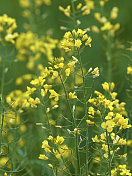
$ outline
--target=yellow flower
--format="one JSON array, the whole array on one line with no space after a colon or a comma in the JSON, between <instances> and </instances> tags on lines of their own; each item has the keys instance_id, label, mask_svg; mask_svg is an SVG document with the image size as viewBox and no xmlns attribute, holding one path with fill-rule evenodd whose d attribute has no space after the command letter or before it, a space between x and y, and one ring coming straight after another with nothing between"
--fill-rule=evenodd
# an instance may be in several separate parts
<instances>
[{"instance_id":1,"label":"yellow flower","mask_svg":"<svg viewBox=\"0 0 132 176\"><path fill-rule=\"evenodd\" d=\"M92 38L90 37L88 37L87 42L86 40L85 45L88 46L88 44L91 48L91 44Z\"/></svg>"},{"instance_id":2,"label":"yellow flower","mask_svg":"<svg viewBox=\"0 0 132 176\"><path fill-rule=\"evenodd\" d=\"M95 123L89 120L86 120L87 124L92 125L96 124Z\"/></svg>"},{"instance_id":3,"label":"yellow flower","mask_svg":"<svg viewBox=\"0 0 132 176\"><path fill-rule=\"evenodd\" d=\"M48 157L43 154L40 154L39 159L46 160L48 160Z\"/></svg>"},{"instance_id":4,"label":"yellow flower","mask_svg":"<svg viewBox=\"0 0 132 176\"><path fill-rule=\"evenodd\" d=\"M37 88L31 88L27 86L27 94L31 95L32 94L33 94L36 89Z\"/></svg>"},{"instance_id":5,"label":"yellow flower","mask_svg":"<svg viewBox=\"0 0 132 176\"><path fill-rule=\"evenodd\" d=\"M99 68L97 66L91 73L93 74L93 78L100 76L99 75Z\"/></svg>"},{"instance_id":6,"label":"yellow flower","mask_svg":"<svg viewBox=\"0 0 132 176\"><path fill-rule=\"evenodd\" d=\"M54 91L54 90L51 89L49 90L50 94L49 98L52 99L50 98L54 98L55 101L58 101L59 99L59 94Z\"/></svg>"},{"instance_id":7,"label":"yellow flower","mask_svg":"<svg viewBox=\"0 0 132 176\"><path fill-rule=\"evenodd\" d=\"M111 12L110 15L111 20L112 19L116 19L117 18L119 9L117 7L113 7Z\"/></svg>"},{"instance_id":8,"label":"yellow flower","mask_svg":"<svg viewBox=\"0 0 132 176\"><path fill-rule=\"evenodd\" d=\"M102 84L103 89L107 92L109 91L109 84L106 82Z\"/></svg>"},{"instance_id":9,"label":"yellow flower","mask_svg":"<svg viewBox=\"0 0 132 176\"><path fill-rule=\"evenodd\" d=\"M97 134L93 139L92 137L92 141L95 142L100 142L100 139L99 141Z\"/></svg>"},{"instance_id":10,"label":"yellow flower","mask_svg":"<svg viewBox=\"0 0 132 176\"><path fill-rule=\"evenodd\" d=\"M105 132L100 135L100 136L102 140L106 140L106 132Z\"/></svg>"},{"instance_id":11,"label":"yellow flower","mask_svg":"<svg viewBox=\"0 0 132 176\"><path fill-rule=\"evenodd\" d=\"M67 68L65 71L67 78L70 74L70 68Z\"/></svg>"},{"instance_id":12,"label":"yellow flower","mask_svg":"<svg viewBox=\"0 0 132 176\"><path fill-rule=\"evenodd\" d=\"M83 29L78 29L77 34L81 37L87 32L82 30Z\"/></svg>"},{"instance_id":13,"label":"yellow flower","mask_svg":"<svg viewBox=\"0 0 132 176\"><path fill-rule=\"evenodd\" d=\"M113 130L114 125L115 127L115 122L112 120L107 120L107 121L102 123L101 126L102 128L107 130L108 132L112 132Z\"/></svg>"},{"instance_id":14,"label":"yellow flower","mask_svg":"<svg viewBox=\"0 0 132 176\"><path fill-rule=\"evenodd\" d=\"M128 74L132 75L132 67L128 66L130 67L127 67L127 74Z\"/></svg>"},{"instance_id":15,"label":"yellow flower","mask_svg":"<svg viewBox=\"0 0 132 176\"><path fill-rule=\"evenodd\" d=\"M45 139L42 143L42 149L43 147L45 151L50 153L51 152L50 149L51 148L48 144L48 141L46 140Z\"/></svg>"},{"instance_id":16,"label":"yellow flower","mask_svg":"<svg viewBox=\"0 0 132 176\"><path fill-rule=\"evenodd\" d=\"M75 134L80 134L79 130L76 128L75 128L73 132Z\"/></svg>"},{"instance_id":17,"label":"yellow flower","mask_svg":"<svg viewBox=\"0 0 132 176\"><path fill-rule=\"evenodd\" d=\"M63 12L67 17L70 17L71 10L69 9L71 8L69 4L66 8L65 10L62 6L59 6L59 10Z\"/></svg>"},{"instance_id":18,"label":"yellow flower","mask_svg":"<svg viewBox=\"0 0 132 176\"><path fill-rule=\"evenodd\" d=\"M107 116L104 118L107 120L113 119L112 118L114 114L113 112L109 112Z\"/></svg>"},{"instance_id":19,"label":"yellow flower","mask_svg":"<svg viewBox=\"0 0 132 176\"><path fill-rule=\"evenodd\" d=\"M113 82L109 83L106 82L102 84L103 89L107 92L110 90L111 91L114 89L115 85ZM114 95L114 94L113 93L113 95ZM115 95L116 97L116 94Z\"/></svg>"},{"instance_id":20,"label":"yellow flower","mask_svg":"<svg viewBox=\"0 0 132 176\"><path fill-rule=\"evenodd\" d=\"M82 3L79 3L76 8L78 10L82 7Z\"/></svg>"},{"instance_id":21,"label":"yellow flower","mask_svg":"<svg viewBox=\"0 0 132 176\"><path fill-rule=\"evenodd\" d=\"M8 163L8 159L9 161L8 157L1 157L0 160L0 167L6 166Z\"/></svg>"},{"instance_id":22,"label":"yellow flower","mask_svg":"<svg viewBox=\"0 0 132 176\"><path fill-rule=\"evenodd\" d=\"M109 21L105 23L104 26L101 27L102 32L103 31L107 31L108 29L108 31L112 29L113 26Z\"/></svg>"},{"instance_id":23,"label":"yellow flower","mask_svg":"<svg viewBox=\"0 0 132 176\"><path fill-rule=\"evenodd\" d=\"M119 145L126 145L127 144L126 139L120 138L117 143Z\"/></svg>"},{"instance_id":24,"label":"yellow flower","mask_svg":"<svg viewBox=\"0 0 132 176\"><path fill-rule=\"evenodd\" d=\"M78 36L78 34L75 29L72 31L73 37L77 38Z\"/></svg>"},{"instance_id":25,"label":"yellow flower","mask_svg":"<svg viewBox=\"0 0 132 176\"><path fill-rule=\"evenodd\" d=\"M58 72L57 71L53 71L53 74L51 78L54 79L58 77Z\"/></svg>"},{"instance_id":26,"label":"yellow flower","mask_svg":"<svg viewBox=\"0 0 132 176\"><path fill-rule=\"evenodd\" d=\"M82 37L82 41L84 41L88 39L88 35L86 34Z\"/></svg>"},{"instance_id":27,"label":"yellow flower","mask_svg":"<svg viewBox=\"0 0 132 176\"><path fill-rule=\"evenodd\" d=\"M62 145L60 146L59 147L59 151L64 158L68 158L70 154L70 150L69 150L67 145Z\"/></svg>"},{"instance_id":28,"label":"yellow flower","mask_svg":"<svg viewBox=\"0 0 132 176\"><path fill-rule=\"evenodd\" d=\"M94 116L95 112L93 107L89 107L88 112L90 114Z\"/></svg>"},{"instance_id":29,"label":"yellow flower","mask_svg":"<svg viewBox=\"0 0 132 176\"><path fill-rule=\"evenodd\" d=\"M61 158L61 154L56 150L56 152L53 148L53 153L54 153L56 158L58 159Z\"/></svg>"},{"instance_id":30,"label":"yellow flower","mask_svg":"<svg viewBox=\"0 0 132 176\"><path fill-rule=\"evenodd\" d=\"M50 148L49 144L48 146L48 141L46 140L45 139L42 143L42 148L48 148L46 147Z\"/></svg>"},{"instance_id":31,"label":"yellow flower","mask_svg":"<svg viewBox=\"0 0 132 176\"><path fill-rule=\"evenodd\" d=\"M55 144L60 145L58 144L62 144L64 142L64 138L59 136L58 135L55 141Z\"/></svg>"},{"instance_id":32,"label":"yellow flower","mask_svg":"<svg viewBox=\"0 0 132 176\"><path fill-rule=\"evenodd\" d=\"M49 136L48 139L48 140L53 141L53 136Z\"/></svg>"},{"instance_id":33,"label":"yellow flower","mask_svg":"<svg viewBox=\"0 0 132 176\"><path fill-rule=\"evenodd\" d=\"M19 0L20 6L24 8L29 8L30 6L30 2L26 0Z\"/></svg>"},{"instance_id":34,"label":"yellow flower","mask_svg":"<svg viewBox=\"0 0 132 176\"><path fill-rule=\"evenodd\" d=\"M78 40L75 40L75 47L77 48L81 48L79 47L83 44L82 43L80 39L76 39Z\"/></svg>"},{"instance_id":35,"label":"yellow flower","mask_svg":"<svg viewBox=\"0 0 132 176\"><path fill-rule=\"evenodd\" d=\"M102 149L107 152L108 152L108 145L104 144L102 144Z\"/></svg>"},{"instance_id":36,"label":"yellow flower","mask_svg":"<svg viewBox=\"0 0 132 176\"><path fill-rule=\"evenodd\" d=\"M48 164L49 167L52 168L53 168L53 165L52 164Z\"/></svg>"},{"instance_id":37,"label":"yellow flower","mask_svg":"<svg viewBox=\"0 0 132 176\"><path fill-rule=\"evenodd\" d=\"M128 146L131 147L132 147L132 140L128 140L127 143Z\"/></svg>"},{"instance_id":38,"label":"yellow flower","mask_svg":"<svg viewBox=\"0 0 132 176\"><path fill-rule=\"evenodd\" d=\"M0 38L0 43L4 38L4 40L13 44L15 44L15 40L18 36L18 33L17 33L13 31L17 28L16 20L12 18L7 16L5 13L3 16L0 16L0 33L4 31L5 35L4 36L0 34L0 36L3 36L1 37Z\"/></svg>"},{"instance_id":39,"label":"yellow flower","mask_svg":"<svg viewBox=\"0 0 132 176\"><path fill-rule=\"evenodd\" d=\"M113 100L115 100L117 95L117 93L115 92L114 92L110 93L110 94Z\"/></svg>"},{"instance_id":40,"label":"yellow flower","mask_svg":"<svg viewBox=\"0 0 132 176\"><path fill-rule=\"evenodd\" d=\"M75 96L76 92L72 92L74 93L70 92L69 94L69 98L72 99L78 98L77 97L76 94Z\"/></svg>"}]
</instances>

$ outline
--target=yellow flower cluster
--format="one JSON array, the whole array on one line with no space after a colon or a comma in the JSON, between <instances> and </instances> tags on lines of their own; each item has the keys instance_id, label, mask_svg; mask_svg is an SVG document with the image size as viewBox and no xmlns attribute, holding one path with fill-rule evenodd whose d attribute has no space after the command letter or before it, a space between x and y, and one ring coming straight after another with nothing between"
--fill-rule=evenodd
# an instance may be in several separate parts
<instances>
[{"instance_id":1,"label":"yellow flower cluster","mask_svg":"<svg viewBox=\"0 0 132 176\"><path fill-rule=\"evenodd\" d=\"M51 4L51 0L19 0L19 2L20 6L24 9L22 13L22 15L23 17L28 19L30 22L30 18L35 15L37 16L40 15L39 18L41 15L41 7L44 5L50 6ZM25 29L26 28L29 28L29 24L24 24ZM31 9L33 8L34 10ZM30 27L32 27L31 25Z\"/></svg>"},{"instance_id":2,"label":"yellow flower cluster","mask_svg":"<svg viewBox=\"0 0 132 176\"><path fill-rule=\"evenodd\" d=\"M39 98L35 98L35 99L30 96L32 94L33 94L36 89L34 88L27 87L27 91L25 92L20 91L22 90L17 90L13 91L6 97L6 101L12 108L16 109L29 108L29 107L36 108L38 103L39 105L40 103L40 102Z\"/></svg>"},{"instance_id":3,"label":"yellow flower cluster","mask_svg":"<svg viewBox=\"0 0 132 176\"><path fill-rule=\"evenodd\" d=\"M110 110L109 111L105 118L106 122L105 120L102 124L102 128L106 129L108 132L112 132L113 131L113 127L119 127L120 131L122 129L130 128L131 126L132 125L128 125L128 118L124 118L123 115L127 115L126 111L125 110L125 103L119 103L119 100L117 99L116 98L117 93L112 91L114 88L114 83L106 83L106 82L102 84L103 89L107 92L108 92L111 97L112 100L108 99L101 93L97 91L95 91L95 93L97 96L96 98L92 98L87 101L96 107L97 108L98 106L98 110L96 112L93 107L90 107L88 113L90 118L94 118L95 113L99 115L100 115L101 112L99 110L102 106L106 109Z\"/></svg>"},{"instance_id":4,"label":"yellow flower cluster","mask_svg":"<svg viewBox=\"0 0 132 176\"><path fill-rule=\"evenodd\" d=\"M91 48L91 41L92 41L91 37L90 37L87 35L85 30L79 29L76 31L75 29L71 32L66 32L64 36L64 38L61 42L61 48L65 49L65 52L68 52L74 49L74 47L77 49L79 49L83 44L85 41L85 46L90 46Z\"/></svg>"},{"instance_id":5,"label":"yellow flower cluster","mask_svg":"<svg viewBox=\"0 0 132 176\"><path fill-rule=\"evenodd\" d=\"M28 107L29 100L32 99L34 99L29 96L32 94L37 90L41 95L43 99L47 95L49 99L53 99L56 103L52 105L52 101L51 103L52 109L54 109L58 108L58 105L56 104L59 100L60 94L58 93L53 89L54 85L52 84L51 84L53 80L56 81L60 80L60 77L64 77L63 76L67 77L74 71L75 65L78 61L74 56L73 59L66 64L65 64L64 60L65 61L63 57L59 57L61 58L56 58L52 61L54 62L49 62L50 67L46 67L44 68L41 64L37 66L40 71L40 76L30 81L30 85L31 83L32 87L27 87L27 91L24 93L23 94L24 99L20 99L22 102L21 106L24 107ZM72 99L77 98L76 94L75 96L75 91L74 93L70 92L69 94L69 98ZM11 97L13 98L14 97L9 95L7 98L7 102L11 105L12 101L9 103L9 97ZM47 112L49 112L51 108L47 108ZM33 107L35 107L35 103L34 106L32 103L31 107ZM36 102L36 99L33 101ZM38 101L38 98L37 99Z\"/></svg>"},{"instance_id":6,"label":"yellow flower cluster","mask_svg":"<svg viewBox=\"0 0 132 176\"><path fill-rule=\"evenodd\" d=\"M38 7L42 5L43 4L47 5L51 5L51 0L33 0L35 1L27 0L19 0L20 6L24 8L29 8L33 5L31 4L34 3L34 5Z\"/></svg>"},{"instance_id":7,"label":"yellow flower cluster","mask_svg":"<svg viewBox=\"0 0 132 176\"><path fill-rule=\"evenodd\" d=\"M117 176L119 174L123 176L131 176L132 174L131 172L130 174L130 170L128 170L126 165L124 164L125 165L120 165L116 168L111 170L111 172L112 176Z\"/></svg>"},{"instance_id":8,"label":"yellow flower cluster","mask_svg":"<svg viewBox=\"0 0 132 176\"><path fill-rule=\"evenodd\" d=\"M95 9L94 5L94 1L92 0L85 0L85 4L87 5L83 6L81 10L83 11L82 15L87 15L91 13L92 12L90 11Z\"/></svg>"},{"instance_id":9,"label":"yellow flower cluster","mask_svg":"<svg viewBox=\"0 0 132 176\"><path fill-rule=\"evenodd\" d=\"M9 42L13 44L15 44L15 40L18 36L18 33L13 31L17 28L16 20L10 17L9 17L5 14L2 16L0 16L0 42L4 41Z\"/></svg>"},{"instance_id":10,"label":"yellow flower cluster","mask_svg":"<svg viewBox=\"0 0 132 176\"><path fill-rule=\"evenodd\" d=\"M22 76L17 78L16 81L16 85L20 85L24 82L29 81L34 78L37 77L31 74L26 74Z\"/></svg>"},{"instance_id":11,"label":"yellow flower cluster","mask_svg":"<svg viewBox=\"0 0 132 176\"><path fill-rule=\"evenodd\" d=\"M66 15L68 17L72 16L71 15L70 12L71 14L71 6L69 4L65 9L61 6L59 6L59 10L63 12L65 16Z\"/></svg>"},{"instance_id":12,"label":"yellow flower cluster","mask_svg":"<svg viewBox=\"0 0 132 176\"><path fill-rule=\"evenodd\" d=\"M98 22L102 24L102 26L100 28L101 31L107 31L113 36L118 29L119 31L120 25L121 24L117 23L113 25L110 20L113 20L117 18L118 17L118 13L119 9L117 7L113 7L110 14L109 21L105 16L101 16L101 13L98 12L94 13L94 17Z\"/></svg>"},{"instance_id":13,"label":"yellow flower cluster","mask_svg":"<svg viewBox=\"0 0 132 176\"><path fill-rule=\"evenodd\" d=\"M67 145L62 145L64 141L64 138L60 136L58 136L55 138L52 137L54 136L50 136L49 135L48 140L44 140L42 143L42 147L46 153L51 153L51 157L54 156L58 159L62 158L61 157L65 158L69 156L69 150ZM48 157L46 155L42 154L40 154L39 159L48 160ZM51 143L51 145L48 144ZM52 144L53 146L53 147L51 146Z\"/></svg>"},{"instance_id":14,"label":"yellow flower cluster","mask_svg":"<svg viewBox=\"0 0 132 176\"><path fill-rule=\"evenodd\" d=\"M53 49L55 48L58 41L49 37L44 37L40 38L35 34L30 31L26 32L28 33L21 33L18 38L16 42L16 48L18 52L17 57L18 60L20 61L24 61L28 60L27 64L27 68L31 70L33 70L34 69L36 60L39 60L41 58L42 54L45 54L47 56L48 60L52 61L53 59Z\"/></svg>"},{"instance_id":15,"label":"yellow flower cluster","mask_svg":"<svg viewBox=\"0 0 132 176\"><path fill-rule=\"evenodd\" d=\"M57 58L54 59L52 63L51 62L49 63L53 68L53 69L57 70L53 72L53 78L54 76L57 77L58 75L58 73L59 69L64 70L67 77L74 71L75 65L78 61L78 59L73 56L72 58L74 59L70 61L66 64L66 62L64 65L64 58L63 57Z\"/></svg>"},{"instance_id":16,"label":"yellow flower cluster","mask_svg":"<svg viewBox=\"0 0 132 176\"><path fill-rule=\"evenodd\" d=\"M95 91L95 93L97 96L96 98L92 98L87 101L95 107L92 107L92 106L88 108L88 116L92 119L93 119L97 116L99 116L101 119L101 124L100 128L104 131L103 133L99 135L95 135L92 139L93 142L101 143L102 147L102 150L104 150L104 157L107 159L110 151L112 156L114 151L109 147L108 140L111 145L115 145L116 148L115 151L121 149L117 146L120 145L126 145L127 143L126 139L121 138L117 133L119 134L121 131L131 127L132 126L128 124L128 118L124 118L123 115L125 115L126 117L127 114L125 110L125 103L119 103L119 100L117 99L116 98L117 93L116 92L112 92L115 86L116 85L112 82L113 83L108 83L106 82L102 84L103 89L108 93L109 100L101 93L97 91ZM91 125L92 125L95 123L87 119L87 121L86 122ZM102 111L103 109L103 113Z\"/></svg>"},{"instance_id":17,"label":"yellow flower cluster","mask_svg":"<svg viewBox=\"0 0 132 176\"><path fill-rule=\"evenodd\" d=\"M91 13L91 9L92 11L95 7L94 6L94 1L92 0L85 0L85 5L81 4L83 3L78 3L76 6L74 3L75 8L74 11L75 9L77 13L81 13L83 15L87 15ZM59 10L63 12L65 16L70 17L72 16L74 12L71 11L73 10L70 5L69 5L65 8L64 8L61 6L59 6Z\"/></svg>"},{"instance_id":18,"label":"yellow flower cluster","mask_svg":"<svg viewBox=\"0 0 132 176\"><path fill-rule=\"evenodd\" d=\"M3 127L10 126L16 124L20 124L20 115L21 114L17 113L17 117L14 111L9 111L4 114L4 118L7 120L3 122ZM1 126L1 122L0 120L0 124ZM1 118L2 120L2 117ZM4 132L4 131L3 130L3 132Z\"/></svg>"}]
</instances>

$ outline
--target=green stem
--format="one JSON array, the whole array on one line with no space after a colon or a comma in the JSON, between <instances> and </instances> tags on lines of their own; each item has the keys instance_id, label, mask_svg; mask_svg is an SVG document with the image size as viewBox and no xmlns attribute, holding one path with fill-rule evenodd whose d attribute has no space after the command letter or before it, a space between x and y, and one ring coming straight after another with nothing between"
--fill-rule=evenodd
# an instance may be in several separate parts
<instances>
[{"instance_id":1,"label":"green stem","mask_svg":"<svg viewBox=\"0 0 132 176\"><path fill-rule=\"evenodd\" d=\"M4 118L4 102L3 104L4 100L3 101L4 97L3 99L4 95L3 97L4 93L4 89L5 75L5 57L3 60L2 71L1 86L1 115L0 115L2 118L0 121L1 121L1 125L0 140L0 156L1 154L2 150L1 152L2 146L2 134L3 130Z\"/></svg>"},{"instance_id":2,"label":"green stem","mask_svg":"<svg viewBox=\"0 0 132 176\"><path fill-rule=\"evenodd\" d=\"M44 106L46 116L48 124L48 126L50 130L51 135L53 136L52 130L51 127L49 120L49 117L47 112L46 105L44 100L42 100L42 102Z\"/></svg>"},{"instance_id":3,"label":"green stem","mask_svg":"<svg viewBox=\"0 0 132 176\"><path fill-rule=\"evenodd\" d=\"M109 176L111 176L111 158L110 147L109 138L107 130L106 131L107 140L108 150L108 170Z\"/></svg>"},{"instance_id":4,"label":"green stem","mask_svg":"<svg viewBox=\"0 0 132 176\"><path fill-rule=\"evenodd\" d=\"M112 66L111 57L109 52L107 52L106 55L107 55L108 67L108 81L111 82L112 80Z\"/></svg>"},{"instance_id":5,"label":"green stem","mask_svg":"<svg viewBox=\"0 0 132 176\"><path fill-rule=\"evenodd\" d=\"M76 124L75 126L75 120L73 116L73 113L71 108L68 94L64 83L60 73L59 72L59 76L64 90L65 94L65 95L67 102L70 112L72 119L72 121L75 129Z\"/></svg>"},{"instance_id":6,"label":"green stem","mask_svg":"<svg viewBox=\"0 0 132 176\"><path fill-rule=\"evenodd\" d=\"M75 11L74 0L71 0L72 9L73 13L73 25L75 29L76 27L76 18Z\"/></svg>"},{"instance_id":7,"label":"green stem","mask_svg":"<svg viewBox=\"0 0 132 176\"><path fill-rule=\"evenodd\" d=\"M77 49L78 53L78 54L80 65L81 70L83 79L83 87L84 101L85 116L85 117L88 121L88 116L87 105L86 90L86 86L85 77L84 73L83 68L81 57L79 50L80 49ZM89 171L88 164L89 157L88 154L88 136L89 132L87 127L86 136L86 176L88 176Z\"/></svg>"},{"instance_id":8,"label":"green stem","mask_svg":"<svg viewBox=\"0 0 132 176\"><path fill-rule=\"evenodd\" d=\"M78 172L80 176L81 176L81 171L80 167L81 169L80 164L79 150L78 140L78 136L77 131L75 135L76 135L76 156L77 160L76 169L76 175L78 175Z\"/></svg>"},{"instance_id":9,"label":"green stem","mask_svg":"<svg viewBox=\"0 0 132 176\"><path fill-rule=\"evenodd\" d=\"M108 64L108 81L111 82L112 80L112 50L111 43L113 42L111 38L112 37L108 35L108 40L107 45L106 56Z\"/></svg>"}]
</instances>

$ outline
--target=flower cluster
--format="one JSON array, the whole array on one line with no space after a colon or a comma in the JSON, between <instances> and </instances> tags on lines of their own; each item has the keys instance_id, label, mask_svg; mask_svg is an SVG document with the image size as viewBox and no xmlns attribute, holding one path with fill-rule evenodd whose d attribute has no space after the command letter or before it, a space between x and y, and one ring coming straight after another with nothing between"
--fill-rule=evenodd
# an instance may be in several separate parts
<instances>
[{"instance_id":1,"label":"flower cluster","mask_svg":"<svg viewBox=\"0 0 132 176\"><path fill-rule=\"evenodd\" d=\"M31 0L19 0L19 2L21 6L21 7L26 8L28 8L32 6L32 2ZM34 0L34 2L33 2L35 5L36 6L41 6L43 4L47 5L51 5L51 0Z\"/></svg>"},{"instance_id":2,"label":"flower cluster","mask_svg":"<svg viewBox=\"0 0 132 176\"><path fill-rule=\"evenodd\" d=\"M6 98L7 103L13 108L16 109L28 108L31 107L36 108L38 103L39 105L40 103L40 101L38 97L34 99L29 95L33 94L36 89L37 88L31 88L27 87L27 91L25 92L20 91L22 90L15 90L10 93Z\"/></svg>"},{"instance_id":3,"label":"flower cluster","mask_svg":"<svg viewBox=\"0 0 132 176\"><path fill-rule=\"evenodd\" d=\"M54 136L50 136L49 135L48 140L44 140L42 143L42 147L46 153L46 155L44 154L40 154L39 159L46 160L50 159L46 156L49 156L50 153L51 157L54 156L55 156L55 158L59 159L63 158L67 158L69 156L70 152L70 151L67 145L63 145L64 139L63 137L58 136L55 138L52 137ZM51 143L50 145L48 144Z\"/></svg>"},{"instance_id":4,"label":"flower cluster","mask_svg":"<svg viewBox=\"0 0 132 176\"><path fill-rule=\"evenodd\" d=\"M31 81L29 80L33 79L37 77L31 74L24 74L26 75L22 75L22 76L17 78L16 81L16 85L20 85L24 82Z\"/></svg>"},{"instance_id":5,"label":"flower cluster","mask_svg":"<svg viewBox=\"0 0 132 176\"><path fill-rule=\"evenodd\" d=\"M122 146L127 144L127 142L125 138L120 137L120 135L121 131L131 127L132 126L128 124L129 119L124 117L125 116L127 116L127 114L125 110L125 103L123 102L121 103L120 104L118 99L116 99L117 93L115 92L113 92L115 85L112 81L112 83L108 83L106 82L102 84L102 86L103 88L108 95L109 98L105 98L107 97L101 93L97 91L95 91L95 94L98 96L95 98L90 98L88 101L89 103L93 105L94 106L89 107L88 112L90 119L92 119L92 122L91 120L86 120L87 123L91 125L92 125L96 124L98 128L102 128L101 129L102 133L98 135L94 135L96 136L92 138L93 143L94 142L99 143L100 146L101 144L102 149L104 152L104 158L113 158L115 154L120 148L119 146ZM93 122L94 119L96 119L96 117L101 118L101 123L95 120L95 122ZM100 127L99 126L100 123Z\"/></svg>"},{"instance_id":6,"label":"flower cluster","mask_svg":"<svg viewBox=\"0 0 132 176\"><path fill-rule=\"evenodd\" d=\"M2 16L0 16L0 42L4 41L9 42L13 44L15 44L15 40L18 36L18 33L13 31L17 28L16 20L13 18L9 17L5 14Z\"/></svg>"},{"instance_id":7,"label":"flower cluster","mask_svg":"<svg viewBox=\"0 0 132 176\"><path fill-rule=\"evenodd\" d=\"M52 2L50 1L52 0L32 0L34 1L30 0L19 0L19 2L20 6L24 9L22 13L22 15L23 17L28 19L33 15L34 15L32 11L33 6L34 7L34 11L35 15L40 15L41 13L41 6L46 5L46 6L50 6Z\"/></svg>"},{"instance_id":8,"label":"flower cluster","mask_svg":"<svg viewBox=\"0 0 132 176\"><path fill-rule=\"evenodd\" d=\"M131 172L130 174L130 170L128 170L126 165L124 164L125 165L120 165L116 168L111 170L111 172L112 176L115 176L119 174L120 175L127 176L131 176L132 174Z\"/></svg>"},{"instance_id":9,"label":"flower cluster","mask_svg":"<svg viewBox=\"0 0 132 176\"><path fill-rule=\"evenodd\" d=\"M16 42L16 48L18 52L17 57L17 58L19 61L23 61L28 60L27 64L27 68L31 70L33 70L34 69L36 60L39 60L42 56L42 54L46 55L48 59L48 60L52 61L53 59L53 50L56 46L57 42L58 41L49 37L45 37L40 38L35 34L30 31L26 32L28 33L21 33L18 38Z\"/></svg>"},{"instance_id":10,"label":"flower cluster","mask_svg":"<svg viewBox=\"0 0 132 176\"><path fill-rule=\"evenodd\" d=\"M108 31L113 37L115 33L115 32L119 30L120 26L120 25L119 23L113 24L112 25L111 20L113 20L117 18L119 9L117 7L113 7L111 11L109 19L108 19L104 16L100 15L102 14L98 12L94 13L94 17L101 25L100 30L103 31Z\"/></svg>"},{"instance_id":11,"label":"flower cluster","mask_svg":"<svg viewBox=\"0 0 132 176\"><path fill-rule=\"evenodd\" d=\"M95 7L94 6L94 1L92 0L85 0L85 5L81 4L83 3L77 3L75 6L75 8L74 11L75 9L77 13L84 15L89 15L91 12L92 9L93 11ZM59 10L63 12L65 16L70 17L73 15L73 10L69 4L66 8L64 8L61 6L59 6Z\"/></svg>"},{"instance_id":12,"label":"flower cluster","mask_svg":"<svg viewBox=\"0 0 132 176\"><path fill-rule=\"evenodd\" d=\"M90 46L91 48L91 41L92 41L91 37L86 34L87 31L80 29L79 28L76 32L75 28L72 32L66 32L62 41L61 42L61 48L62 48L66 51L64 52L68 52L74 49L74 46L77 50L78 49L84 44L86 46Z\"/></svg>"}]
</instances>

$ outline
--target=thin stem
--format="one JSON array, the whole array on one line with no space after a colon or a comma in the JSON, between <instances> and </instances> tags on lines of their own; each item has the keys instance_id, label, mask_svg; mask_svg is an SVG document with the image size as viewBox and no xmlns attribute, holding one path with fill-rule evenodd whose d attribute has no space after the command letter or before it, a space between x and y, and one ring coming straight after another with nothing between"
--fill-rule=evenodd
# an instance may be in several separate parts
<instances>
[{"instance_id":1,"label":"thin stem","mask_svg":"<svg viewBox=\"0 0 132 176\"><path fill-rule=\"evenodd\" d=\"M76 18L75 11L74 0L71 0L72 9L73 13L73 25L75 29L76 27Z\"/></svg>"},{"instance_id":2,"label":"thin stem","mask_svg":"<svg viewBox=\"0 0 132 176\"><path fill-rule=\"evenodd\" d=\"M3 101L4 97L3 99L4 95L3 97L4 93L4 89L5 75L5 59L7 58L4 58L2 62L3 62L2 68L2 72L1 85L1 117L2 117L1 121L1 125L0 140L0 156L1 154L2 150L1 152L2 146L2 134L3 130L4 118L4 102L3 104L4 100Z\"/></svg>"},{"instance_id":3,"label":"thin stem","mask_svg":"<svg viewBox=\"0 0 132 176\"><path fill-rule=\"evenodd\" d=\"M111 49L112 51L111 45L112 41L110 36L108 35L107 49L106 54L108 65L108 81L111 82L112 80L112 53Z\"/></svg>"},{"instance_id":4,"label":"thin stem","mask_svg":"<svg viewBox=\"0 0 132 176\"><path fill-rule=\"evenodd\" d=\"M81 176L80 163L79 151L78 138L78 134L76 132L75 136L76 134L76 155L77 159L76 170L76 175L78 175L78 172L80 176Z\"/></svg>"},{"instance_id":5,"label":"thin stem","mask_svg":"<svg viewBox=\"0 0 132 176\"><path fill-rule=\"evenodd\" d=\"M60 73L59 72L59 76L64 90L65 94L65 95L67 102L70 112L72 119L72 121L75 128L75 120L73 116L73 114L70 103L67 91L64 83Z\"/></svg>"},{"instance_id":6,"label":"thin stem","mask_svg":"<svg viewBox=\"0 0 132 176\"><path fill-rule=\"evenodd\" d=\"M44 104L45 113L47 120L49 129L52 136L53 136L52 130L51 127L49 120L49 117L47 112L46 105L44 100L42 100L43 106Z\"/></svg>"},{"instance_id":7,"label":"thin stem","mask_svg":"<svg viewBox=\"0 0 132 176\"><path fill-rule=\"evenodd\" d=\"M110 147L109 138L107 130L106 131L107 140L108 150L108 170L109 176L111 176L111 158Z\"/></svg>"},{"instance_id":8,"label":"thin stem","mask_svg":"<svg viewBox=\"0 0 132 176\"><path fill-rule=\"evenodd\" d=\"M86 86L85 77L84 73L83 68L81 57L79 50L80 49L77 49L78 53L78 54L80 65L81 70L83 79L83 87L84 101L85 116L86 119L88 119L87 105L86 90ZM88 153L88 136L89 132L87 127L86 136L86 176L87 176L89 172L88 163L89 158Z\"/></svg>"}]
</instances>

